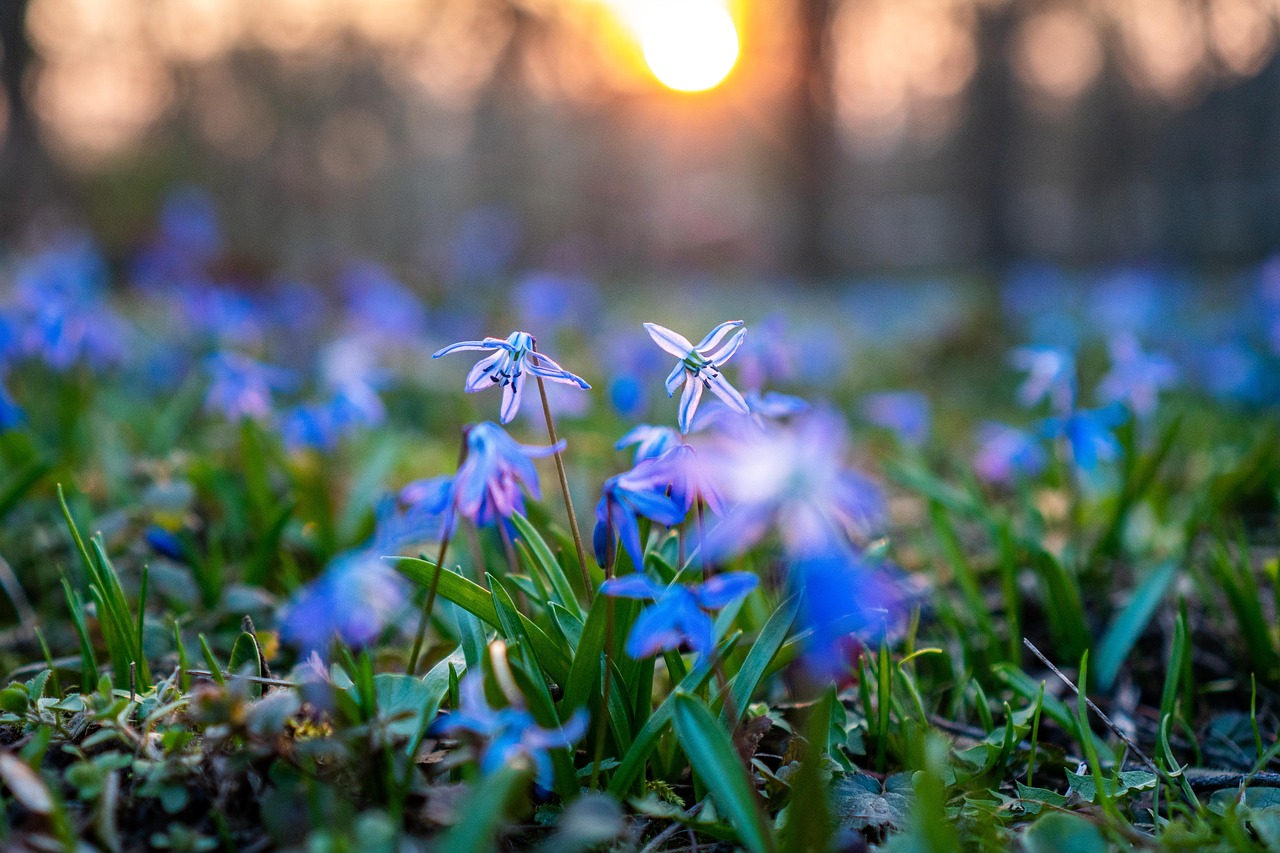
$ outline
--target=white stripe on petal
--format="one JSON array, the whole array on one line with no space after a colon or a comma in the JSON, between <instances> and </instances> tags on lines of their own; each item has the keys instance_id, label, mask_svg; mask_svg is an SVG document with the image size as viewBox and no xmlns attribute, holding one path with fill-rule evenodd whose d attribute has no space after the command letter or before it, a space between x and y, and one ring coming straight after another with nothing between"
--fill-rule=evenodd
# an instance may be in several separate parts
<instances>
[{"instance_id":1,"label":"white stripe on petal","mask_svg":"<svg viewBox=\"0 0 1280 853\"><path fill-rule=\"evenodd\" d=\"M645 323L644 328L659 347L678 358L685 358L693 349L693 345L681 335L663 326L652 323Z\"/></svg>"}]
</instances>

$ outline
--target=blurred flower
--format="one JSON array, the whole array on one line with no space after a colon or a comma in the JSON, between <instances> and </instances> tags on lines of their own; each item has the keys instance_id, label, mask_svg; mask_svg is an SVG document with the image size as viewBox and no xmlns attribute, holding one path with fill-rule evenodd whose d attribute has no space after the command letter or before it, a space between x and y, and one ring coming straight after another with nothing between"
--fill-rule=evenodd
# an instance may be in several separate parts
<instances>
[{"instance_id":1,"label":"blurred flower","mask_svg":"<svg viewBox=\"0 0 1280 853\"><path fill-rule=\"evenodd\" d=\"M344 295L346 307L345 315L356 334L366 336L378 346L414 344L425 334L427 313L421 300L379 264L368 261L352 261L344 267L338 283Z\"/></svg>"},{"instance_id":2,"label":"blurred flower","mask_svg":"<svg viewBox=\"0 0 1280 853\"><path fill-rule=\"evenodd\" d=\"M204 333L220 345L252 347L261 343L265 336L266 317L258 301L250 295L228 288L202 283L181 287L176 294L180 323L185 330Z\"/></svg>"},{"instance_id":3,"label":"blurred flower","mask_svg":"<svg viewBox=\"0 0 1280 853\"><path fill-rule=\"evenodd\" d=\"M294 451L308 449L331 451L336 447L339 437L338 431L333 424L330 411L327 407L319 405L299 405L288 410L283 417L280 426L281 435L287 450Z\"/></svg>"},{"instance_id":4,"label":"blurred flower","mask_svg":"<svg viewBox=\"0 0 1280 853\"><path fill-rule=\"evenodd\" d=\"M1123 408L1113 405L1100 409L1075 411L1064 417L1046 418L1042 423L1042 432L1047 438L1064 440L1069 448L1074 464L1084 472L1093 472L1100 462L1113 460L1119 454L1120 446L1113 432L1127 417Z\"/></svg>"},{"instance_id":5,"label":"blurred flower","mask_svg":"<svg viewBox=\"0 0 1280 853\"><path fill-rule=\"evenodd\" d=\"M679 410L678 422L682 433L688 433L704 387L709 388L731 408L743 414L749 414L747 403L722 375L720 369L740 346L745 336L745 329L740 329L718 350L713 349L730 331L743 325L742 321L729 321L719 325L695 346L678 333L657 324L645 323L644 327L659 348L681 359L666 379L665 386L669 397L673 396L675 388L683 382L684 388Z\"/></svg>"},{"instance_id":6,"label":"blurred flower","mask_svg":"<svg viewBox=\"0 0 1280 853\"><path fill-rule=\"evenodd\" d=\"M157 234L154 239L132 262L131 277L135 283L159 292L164 288L203 278L209 266L221 250L221 235L212 201L206 192L194 186L181 186L172 190L166 198L159 213Z\"/></svg>"},{"instance_id":7,"label":"blurred flower","mask_svg":"<svg viewBox=\"0 0 1280 853\"><path fill-rule=\"evenodd\" d=\"M487 526L523 510L522 486L536 499L540 497L538 474L530 459L551 456L565 446L564 440L551 447L534 447L518 444L498 425L488 422L469 426L466 435L467 448L466 457L454 477L455 507L458 514L479 526Z\"/></svg>"},{"instance_id":8,"label":"blurred flower","mask_svg":"<svg viewBox=\"0 0 1280 853\"><path fill-rule=\"evenodd\" d=\"M629 471L611 478L604 483L602 497L596 508L596 523L593 533L593 542L597 564L603 567L611 565L611 559L620 540L637 571L643 567L643 551L639 533L638 517L645 517L669 527L679 523L685 518L685 512L666 494L669 484L665 478L666 472L654 467L656 460L648 459L641 462Z\"/></svg>"},{"instance_id":9,"label":"blurred flower","mask_svg":"<svg viewBox=\"0 0 1280 853\"><path fill-rule=\"evenodd\" d=\"M503 399L501 409L501 423L508 423L514 418L522 399L525 367L533 375L550 381L573 385L585 390L591 388L584 380L562 368L554 361L533 349L536 341L528 333L515 331L505 341L493 338L455 343L434 352L433 358L460 351L493 351L472 368L464 385L466 392L471 393L496 385L503 387Z\"/></svg>"},{"instance_id":10,"label":"blurred flower","mask_svg":"<svg viewBox=\"0 0 1280 853\"><path fill-rule=\"evenodd\" d=\"M179 563L187 563L189 558L184 545L179 537L169 530L158 525L149 525L144 532L144 538L147 544L156 554Z\"/></svg>"},{"instance_id":11,"label":"blurred flower","mask_svg":"<svg viewBox=\"0 0 1280 853\"><path fill-rule=\"evenodd\" d=\"M1152 414L1157 406L1159 393L1173 386L1178 376L1178 370L1169 359L1163 356L1144 353L1136 338L1130 334L1120 334L1112 340L1109 348L1112 362L1111 370L1101 381L1096 394L1102 403L1124 402L1141 418Z\"/></svg>"},{"instance_id":12,"label":"blurred flower","mask_svg":"<svg viewBox=\"0 0 1280 853\"><path fill-rule=\"evenodd\" d=\"M874 643L899 631L906 615L905 594L886 569L872 564L849 549L834 548L827 551L808 555L792 563L789 574L790 585L802 596L797 620L799 627L810 632L805 640L802 655L807 668L818 677L841 681L847 678L865 643Z\"/></svg>"},{"instance_id":13,"label":"blurred flower","mask_svg":"<svg viewBox=\"0 0 1280 853\"><path fill-rule=\"evenodd\" d=\"M776 420L807 411L811 408L809 402L799 397L772 391L762 393L755 391L751 391L745 396L751 413L767 419Z\"/></svg>"},{"instance_id":14,"label":"blurred flower","mask_svg":"<svg viewBox=\"0 0 1280 853\"><path fill-rule=\"evenodd\" d=\"M382 556L379 548L369 546L338 554L318 578L297 592L285 606L280 621L282 639L303 651L324 650L335 637L354 647L366 646L375 641L407 600L406 582Z\"/></svg>"},{"instance_id":15,"label":"blurred flower","mask_svg":"<svg viewBox=\"0 0 1280 853\"><path fill-rule=\"evenodd\" d=\"M708 654L714 647L713 623L705 611L720 609L754 589L759 582L756 576L745 571L719 574L701 584L687 588L677 583L663 588L638 571L605 581L599 590L606 595L657 602L638 617L627 640L626 653L634 659L644 659L663 651L673 651L686 647L699 655Z\"/></svg>"},{"instance_id":16,"label":"blurred flower","mask_svg":"<svg viewBox=\"0 0 1280 853\"><path fill-rule=\"evenodd\" d=\"M668 450L652 460L646 475L657 482L665 484L669 495L686 516L699 500L718 515L724 515L726 508L718 482L719 472L717 468L703 460L691 445L682 444Z\"/></svg>"},{"instance_id":17,"label":"blurred flower","mask_svg":"<svg viewBox=\"0 0 1280 853\"><path fill-rule=\"evenodd\" d=\"M487 742L480 755L481 773L488 774L524 759L534 767L537 784L548 789L553 782L553 768L547 750L554 748L570 748L586 734L589 717L579 709L562 726L552 729L541 728L526 710L512 706L496 709L489 705L484 692L483 675L478 671L465 675L459 687L459 707L445 718L438 730L441 734L456 736L467 734Z\"/></svg>"},{"instance_id":18,"label":"blurred flower","mask_svg":"<svg viewBox=\"0 0 1280 853\"><path fill-rule=\"evenodd\" d=\"M675 428L640 424L628 431L615 445L615 449L620 450L632 445L636 447L633 463L638 463L642 460L659 456L668 450L683 443L680 434Z\"/></svg>"},{"instance_id":19,"label":"blurred flower","mask_svg":"<svg viewBox=\"0 0 1280 853\"><path fill-rule=\"evenodd\" d=\"M737 371L742 387L757 393L767 385L776 382L785 382L795 377L793 350L786 342L786 318L780 314L773 314L753 326L752 335L743 342L737 361ZM747 399L751 400L751 393L747 393Z\"/></svg>"},{"instance_id":20,"label":"blurred flower","mask_svg":"<svg viewBox=\"0 0 1280 853\"><path fill-rule=\"evenodd\" d=\"M522 325L526 327L554 332L561 328L588 328L601 312L600 297L594 285L585 279L566 277L550 273L535 273L522 279L513 289L512 298Z\"/></svg>"},{"instance_id":21,"label":"blurred flower","mask_svg":"<svg viewBox=\"0 0 1280 853\"><path fill-rule=\"evenodd\" d=\"M730 507L721 523L707 534L708 555L716 559L742 552L775 528L788 554L795 557L826 550L855 536L868 536L881 522L884 510L879 488L863 475L847 467L845 460L849 438L843 421L831 411L819 410L798 417L790 426L768 425L762 429L742 429L725 435L705 451Z\"/></svg>"},{"instance_id":22,"label":"blurred flower","mask_svg":"<svg viewBox=\"0 0 1280 853\"><path fill-rule=\"evenodd\" d=\"M272 415L272 391L284 387L291 378L288 372L276 367L265 365L239 353L224 351L210 356L206 361L206 367L213 378L205 400L205 409L222 413L227 420L236 421L246 418L265 420Z\"/></svg>"},{"instance_id":23,"label":"blurred flower","mask_svg":"<svg viewBox=\"0 0 1280 853\"><path fill-rule=\"evenodd\" d=\"M920 446L927 440L930 428L930 403L921 393L909 391L873 393L864 397L861 406L864 417L873 424L893 431L905 445Z\"/></svg>"},{"instance_id":24,"label":"blurred flower","mask_svg":"<svg viewBox=\"0 0 1280 853\"><path fill-rule=\"evenodd\" d=\"M10 394L4 383L0 380L0 432L8 431L17 427L25 420L25 413Z\"/></svg>"},{"instance_id":25,"label":"blurred flower","mask_svg":"<svg viewBox=\"0 0 1280 853\"><path fill-rule=\"evenodd\" d=\"M1035 437L1022 430L994 422L985 422L979 426L978 434L979 449L972 462L976 475L985 482L1006 485L1023 476L1034 476L1043 470L1047 462L1047 454Z\"/></svg>"},{"instance_id":26,"label":"blurred flower","mask_svg":"<svg viewBox=\"0 0 1280 853\"><path fill-rule=\"evenodd\" d=\"M1029 346L1013 350L1009 360L1017 368L1029 374L1018 390L1019 401L1026 406L1033 406L1047 398L1055 412L1062 414L1070 411L1075 404L1075 361L1071 352L1063 348L1046 346Z\"/></svg>"}]
</instances>

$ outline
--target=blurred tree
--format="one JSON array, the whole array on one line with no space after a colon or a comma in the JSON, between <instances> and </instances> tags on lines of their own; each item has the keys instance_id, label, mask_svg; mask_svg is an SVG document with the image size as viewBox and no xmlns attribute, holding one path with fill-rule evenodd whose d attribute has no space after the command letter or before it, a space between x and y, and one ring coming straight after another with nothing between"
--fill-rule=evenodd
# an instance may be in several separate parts
<instances>
[{"instance_id":1,"label":"blurred tree","mask_svg":"<svg viewBox=\"0 0 1280 853\"><path fill-rule=\"evenodd\" d=\"M834 112L833 50L830 37L837 0L797 0L796 11L797 28L796 43L798 47L793 101L794 107L793 189L796 219L791 264L797 274L813 280L829 277L835 270L828 222L833 171L839 158Z\"/></svg>"},{"instance_id":2,"label":"blurred tree","mask_svg":"<svg viewBox=\"0 0 1280 853\"><path fill-rule=\"evenodd\" d=\"M28 221L28 217L49 197L57 182L54 167L44 148L28 98L30 69L36 54L27 36L26 21L29 0L0 0L0 80L7 105L7 127L0 149L0 197L7 201L0 205L0 236L13 235Z\"/></svg>"}]
</instances>

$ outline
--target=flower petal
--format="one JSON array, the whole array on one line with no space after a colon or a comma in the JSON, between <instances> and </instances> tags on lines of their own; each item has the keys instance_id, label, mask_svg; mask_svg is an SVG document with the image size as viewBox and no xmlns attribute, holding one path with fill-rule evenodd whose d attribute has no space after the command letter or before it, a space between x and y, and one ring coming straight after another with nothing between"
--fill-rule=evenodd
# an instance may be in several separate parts
<instances>
[{"instance_id":1,"label":"flower petal","mask_svg":"<svg viewBox=\"0 0 1280 853\"><path fill-rule=\"evenodd\" d=\"M486 338L480 341L465 341L451 344L440 349L433 354L432 358L438 358L444 355L462 351L505 349L509 349L509 345L504 341L494 338Z\"/></svg>"},{"instance_id":2,"label":"flower petal","mask_svg":"<svg viewBox=\"0 0 1280 853\"><path fill-rule=\"evenodd\" d=\"M695 413L703 391L703 382L699 381L697 376L691 376L686 383L680 403L678 415L678 424L681 432L685 434L689 432L691 422ZM743 404L745 412L745 401Z\"/></svg>"},{"instance_id":3,"label":"flower petal","mask_svg":"<svg viewBox=\"0 0 1280 853\"><path fill-rule=\"evenodd\" d=\"M669 397L673 396L676 389L685 380L685 376L687 372L685 365L682 361L677 363L666 379L664 384Z\"/></svg>"},{"instance_id":4,"label":"flower petal","mask_svg":"<svg viewBox=\"0 0 1280 853\"><path fill-rule=\"evenodd\" d=\"M632 573L607 580L600 586L600 592L613 597L646 600L654 601L661 597L665 588L653 581L641 572L637 571Z\"/></svg>"},{"instance_id":5,"label":"flower petal","mask_svg":"<svg viewBox=\"0 0 1280 853\"><path fill-rule=\"evenodd\" d=\"M509 423L515 416L518 411L522 398L524 387L524 376L518 372L504 388L502 405L500 412L500 421L504 424Z\"/></svg>"},{"instance_id":6,"label":"flower petal","mask_svg":"<svg viewBox=\"0 0 1280 853\"><path fill-rule=\"evenodd\" d=\"M715 352L707 356L707 360L712 364L717 367L728 361L741 345L745 337L746 329L741 329L723 346Z\"/></svg>"},{"instance_id":7,"label":"flower petal","mask_svg":"<svg viewBox=\"0 0 1280 853\"><path fill-rule=\"evenodd\" d=\"M644 323L644 328L657 345L665 351L681 359L687 356L694 348L686 338L670 329L654 323Z\"/></svg>"},{"instance_id":8,"label":"flower petal","mask_svg":"<svg viewBox=\"0 0 1280 853\"><path fill-rule=\"evenodd\" d=\"M732 329L740 327L744 324L740 319L736 321L729 321L722 323L717 326L702 339L694 348L701 354L706 355L705 351L713 347ZM745 330L739 333L740 336Z\"/></svg>"},{"instance_id":9,"label":"flower petal","mask_svg":"<svg viewBox=\"0 0 1280 853\"><path fill-rule=\"evenodd\" d=\"M739 597L748 593L758 585L758 577L748 572L730 572L717 575L696 588L694 593L702 607L713 610L722 608Z\"/></svg>"},{"instance_id":10,"label":"flower petal","mask_svg":"<svg viewBox=\"0 0 1280 853\"><path fill-rule=\"evenodd\" d=\"M468 375L464 386L465 392L472 393L490 387L493 383L491 375L501 360L509 357L505 351L498 351L482 359L473 366Z\"/></svg>"},{"instance_id":11,"label":"flower petal","mask_svg":"<svg viewBox=\"0 0 1280 853\"><path fill-rule=\"evenodd\" d=\"M527 359L530 372L545 379L566 384L575 385L584 390L590 389L590 385L576 375L564 369L553 360L543 354L535 352L529 352Z\"/></svg>"},{"instance_id":12,"label":"flower petal","mask_svg":"<svg viewBox=\"0 0 1280 853\"><path fill-rule=\"evenodd\" d=\"M705 370L700 373L709 389L732 408L742 414L749 414L750 410L745 400L733 386L718 371L712 374Z\"/></svg>"}]
</instances>

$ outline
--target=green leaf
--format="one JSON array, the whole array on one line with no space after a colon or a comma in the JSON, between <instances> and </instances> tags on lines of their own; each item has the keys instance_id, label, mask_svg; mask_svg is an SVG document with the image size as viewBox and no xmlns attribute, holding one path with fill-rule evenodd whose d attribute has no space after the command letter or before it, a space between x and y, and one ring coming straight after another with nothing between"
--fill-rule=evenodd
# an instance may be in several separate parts
<instances>
[{"instance_id":1,"label":"green leaf","mask_svg":"<svg viewBox=\"0 0 1280 853\"><path fill-rule=\"evenodd\" d=\"M673 692L658 706L636 735L629 750L624 754L621 764L610 781L609 792L618 798L624 797L633 784L642 777L650 754L657 745L658 739L672 719L675 693ZM700 690L712 673L714 656L724 657L728 655L741 636L741 632L736 632L725 639L724 643L710 655L702 656L697 663L679 683L677 692L693 693Z\"/></svg>"},{"instance_id":2,"label":"green leaf","mask_svg":"<svg viewBox=\"0 0 1280 853\"><path fill-rule=\"evenodd\" d=\"M1103 778L1104 790L1108 797L1115 798L1126 796L1132 792L1150 790L1154 789L1157 781L1157 776L1149 771L1122 771L1117 779ZM1087 802L1096 802L1098 798L1098 787L1092 775L1080 775L1070 771L1065 771L1072 790Z\"/></svg>"},{"instance_id":3,"label":"green leaf","mask_svg":"<svg viewBox=\"0 0 1280 853\"><path fill-rule=\"evenodd\" d=\"M1111 849L1099 828L1089 821L1075 814L1053 811L1038 819L1022 836L1022 848L1028 853L1105 853Z\"/></svg>"},{"instance_id":4,"label":"green leaf","mask_svg":"<svg viewBox=\"0 0 1280 853\"><path fill-rule=\"evenodd\" d=\"M882 784L874 777L861 773L856 773L843 776L832 783L830 795L832 812L840 827L862 832L870 829L873 834L882 837L890 831L905 828L912 800L909 773L904 784L902 776L889 778L894 783L892 788Z\"/></svg>"},{"instance_id":5,"label":"green leaf","mask_svg":"<svg viewBox=\"0 0 1280 853\"><path fill-rule=\"evenodd\" d=\"M449 570L441 570L437 590L439 596L465 609L490 625L501 630L502 626L492 596L480 586ZM528 633L533 652L552 680L559 684L567 684L571 664L569 656L564 649L552 642L543 630L522 614L517 614L520 623ZM396 559L397 569L408 578L429 587L435 572L435 564L423 558L400 557Z\"/></svg>"},{"instance_id":6,"label":"green leaf","mask_svg":"<svg viewBox=\"0 0 1280 853\"><path fill-rule=\"evenodd\" d=\"M484 853L496 849L495 836L504 821L506 813L515 799L529 783L528 769L515 765L506 765L474 786L465 801L459 808L458 813L465 816L443 838L438 849L445 853Z\"/></svg>"},{"instance_id":7,"label":"green leaf","mask_svg":"<svg viewBox=\"0 0 1280 853\"><path fill-rule=\"evenodd\" d=\"M727 704L721 711L721 721L734 727L740 722L755 691L763 678L770 663L785 641L797 614L800 601L799 595L792 595L777 608L766 623L731 682L729 695L732 699L732 708ZM730 709L735 712L730 720Z\"/></svg>"},{"instance_id":8,"label":"green leaf","mask_svg":"<svg viewBox=\"0 0 1280 853\"><path fill-rule=\"evenodd\" d=\"M1122 664L1145 629L1176 575L1178 567L1175 562L1167 562L1151 572L1133 594L1121 612L1117 614L1101 640L1097 655L1098 661L1095 679L1096 687L1105 692L1110 690Z\"/></svg>"},{"instance_id":9,"label":"green leaf","mask_svg":"<svg viewBox=\"0 0 1280 853\"><path fill-rule=\"evenodd\" d=\"M255 636L247 631L240 634L233 645L229 661L228 671L233 675L246 675L259 678L263 677L262 662L262 655ZM249 687L249 694L255 696L260 695L262 691L262 685L250 682Z\"/></svg>"},{"instance_id":10,"label":"green leaf","mask_svg":"<svg viewBox=\"0 0 1280 853\"><path fill-rule=\"evenodd\" d=\"M718 813L726 817L736 830L743 846L755 853L766 853L775 849L774 839L762 816L753 787L728 734L705 704L689 693L678 691L674 694L673 719L678 739L696 773L714 798Z\"/></svg>"},{"instance_id":11,"label":"green leaf","mask_svg":"<svg viewBox=\"0 0 1280 853\"><path fill-rule=\"evenodd\" d=\"M547 581L555 593L556 601L580 619L583 613L576 589L541 535L523 515L516 513L511 518L521 538L516 544L528 546L518 550L531 571L536 568Z\"/></svg>"},{"instance_id":12,"label":"green leaf","mask_svg":"<svg viewBox=\"0 0 1280 853\"><path fill-rule=\"evenodd\" d=\"M225 685L225 678L220 663L211 648L204 634L199 634L198 639L202 654L213 679L218 685Z\"/></svg>"}]
</instances>

